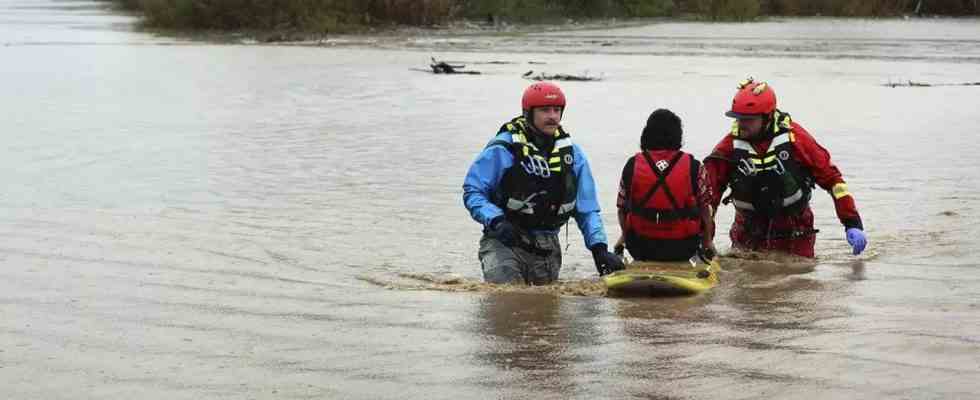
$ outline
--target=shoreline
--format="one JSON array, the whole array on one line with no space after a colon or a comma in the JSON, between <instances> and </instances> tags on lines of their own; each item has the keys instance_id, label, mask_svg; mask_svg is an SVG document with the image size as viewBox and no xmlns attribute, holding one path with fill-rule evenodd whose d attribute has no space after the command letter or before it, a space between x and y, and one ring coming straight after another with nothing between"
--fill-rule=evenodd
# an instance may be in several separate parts
<instances>
[{"instance_id":1,"label":"shoreline","mask_svg":"<svg viewBox=\"0 0 980 400\"><path fill-rule=\"evenodd\" d=\"M802 16L763 16L751 21L716 21L693 15L678 17L636 18L615 18L576 20L569 19L562 23L528 23L520 24L500 23L493 25L466 20L455 21L447 24L424 27L392 24L383 26L365 27L356 30L334 33L318 33L295 30L244 29L240 30L206 30L159 28L138 24L137 29L151 34L200 42L221 44L262 45L335 45L339 43L347 45L369 44L377 39L443 37L498 37L519 36L559 32L574 32L594 30L617 30L661 24L701 23L706 24L745 24L790 22L804 20L901 21L934 20L980 20L980 16L949 16L941 15L922 17L900 16L876 17Z\"/></svg>"},{"instance_id":2,"label":"shoreline","mask_svg":"<svg viewBox=\"0 0 980 400\"><path fill-rule=\"evenodd\" d=\"M205 42L233 44L248 41L252 44L295 44L320 42L334 39L412 37L501 37L553 32L568 32L603 29L621 29L638 27L661 23L676 23L703 22L695 18L660 18L620 19L594 19L579 21L571 20L558 24L533 23L527 24L500 23L492 26L467 20L455 21L451 23L424 27L392 24L383 26L363 27L354 30L332 33L320 33L295 30L244 29L240 30L207 30L160 28L138 24L137 29L141 31L159 35Z\"/></svg>"}]
</instances>

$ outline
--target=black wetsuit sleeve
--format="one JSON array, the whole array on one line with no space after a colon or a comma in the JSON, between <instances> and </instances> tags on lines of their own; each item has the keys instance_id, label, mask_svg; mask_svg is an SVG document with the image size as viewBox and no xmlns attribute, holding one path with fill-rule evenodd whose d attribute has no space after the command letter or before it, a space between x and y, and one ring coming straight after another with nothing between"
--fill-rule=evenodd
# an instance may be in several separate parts
<instances>
[{"instance_id":1,"label":"black wetsuit sleeve","mask_svg":"<svg viewBox=\"0 0 980 400\"><path fill-rule=\"evenodd\" d=\"M617 207L623 209L621 208L629 209L630 206L629 201L629 195L631 191L631 186L635 161L635 157L631 157L624 166L621 177L619 188L619 193L617 197Z\"/></svg>"}]
</instances>

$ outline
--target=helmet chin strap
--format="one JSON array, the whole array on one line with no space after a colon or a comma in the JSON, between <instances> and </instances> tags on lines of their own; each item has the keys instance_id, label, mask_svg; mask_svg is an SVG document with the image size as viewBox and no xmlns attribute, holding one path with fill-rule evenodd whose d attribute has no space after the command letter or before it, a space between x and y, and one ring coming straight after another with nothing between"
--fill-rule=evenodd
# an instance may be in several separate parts
<instances>
[{"instance_id":1,"label":"helmet chin strap","mask_svg":"<svg viewBox=\"0 0 980 400\"><path fill-rule=\"evenodd\" d=\"M533 110L524 112L524 117L527 123L527 129L529 130L530 136L528 139L541 149L549 152L554 143L554 135L550 135L542 131L534 124L533 114Z\"/></svg>"},{"instance_id":2,"label":"helmet chin strap","mask_svg":"<svg viewBox=\"0 0 980 400\"><path fill-rule=\"evenodd\" d=\"M533 107L532 109L523 111L523 115L527 123L527 127L530 132L536 136L543 135L545 134L535 125L534 120L534 112Z\"/></svg>"},{"instance_id":3,"label":"helmet chin strap","mask_svg":"<svg viewBox=\"0 0 980 400\"><path fill-rule=\"evenodd\" d=\"M763 125L762 131L760 136L762 137L769 138L773 137L775 132L774 132L773 128L776 123L776 119L774 117L774 113L770 113L765 116L765 122Z\"/></svg>"}]
</instances>

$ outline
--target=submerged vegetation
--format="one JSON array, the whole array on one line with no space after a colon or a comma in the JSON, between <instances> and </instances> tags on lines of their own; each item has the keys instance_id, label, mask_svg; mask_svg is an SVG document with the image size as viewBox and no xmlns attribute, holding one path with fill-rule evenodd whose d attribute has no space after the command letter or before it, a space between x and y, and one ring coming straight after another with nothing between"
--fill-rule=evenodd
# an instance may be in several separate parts
<instances>
[{"instance_id":1,"label":"submerged vegetation","mask_svg":"<svg viewBox=\"0 0 980 400\"><path fill-rule=\"evenodd\" d=\"M311 33L330 33L390 25L435 26L462 19L483 22L487 24L564 21L568 19L612 18L684 17L717 20L750 20L762 15L823 16L889 16L915 14L975 15L980 11L977 0L112 0L121 6L141 13L147 26L159 28L186 30L246 30L295 31Z\"/></svg>"}]
</instances>

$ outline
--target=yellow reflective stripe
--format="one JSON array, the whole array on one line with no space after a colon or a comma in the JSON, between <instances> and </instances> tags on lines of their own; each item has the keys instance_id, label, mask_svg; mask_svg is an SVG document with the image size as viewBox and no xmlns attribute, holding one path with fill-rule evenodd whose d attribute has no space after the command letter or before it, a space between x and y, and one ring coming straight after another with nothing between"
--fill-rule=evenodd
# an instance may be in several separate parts
<instances>
[{"instance_id":1,"label":"yellow reflective stripe","mask_svg":"<svg viewBox=\"0 0 980 400\"><path fill-rule=\"evenodd\" d=\"M784 117L781 121L781 123L785 128L790 129L792 128L792 121L791 117L787 114L779 114Z\"/></svg>"},{"instance_id":2,"label":"yellow reflective stripe","mask_svg":"<svg viewBox=\"0 0 980 400\"><path fill-rule=\"evenodd\" d=\"M762 161L765 163L770 163L774 161L776 157L775 155L771 155L767 157Z\"/></svg>"},{"instance_id":3,"label":"yellow reflective stripe","mask_svg":"<svg viewBox=\"0 0 980 400\"><path fill-rule=\"evenodd\" d=\"M529 148L526 146L525 146L521 148L523 148L523 153L525 157L529 156Z\"/></svg>"},{"instance_id":4,"label":"yellow reflective stripe","mask_svg":"<svg viewBox=\"0 0 980 400\"><path fill-rule=\"evenodd\" d=\"M851 194L848 189L847 184L842 182L833 186L831 191L833 196L835 200L848 196L852 195Z\"/></svg>"},{"instance_id":5,"label":"yellow reflective stripe","mask_svg":"<svg viewBox=\"0 0 980 400\"><path fill-rule=\"evenodd\" d=\"M561 170L560 166L558 167L556 167L550 168L550 171L555 172L560 172Z\"/></svg>"},{"instance_id":6,"label":"yellow reflective stripe","mask_svg":"<svg viewBox=\"0 0 980 400\"><path fill-rule=\"evenodd\" d=\"M549 163L560 163L561 159L560 157L552 157L549 159Z\"/></svg>"},{"instance_id":7,"label":"yellow reflective stripe","mask_svg":"<svg viewBox=\"0 0 980 400\"><path fill-rule=\"evenodd\" d=\"M760 165L764 164L764 161L761 159L755 158L751 158L752 163L755 164Z\"/></svg>"}]
</instances>

